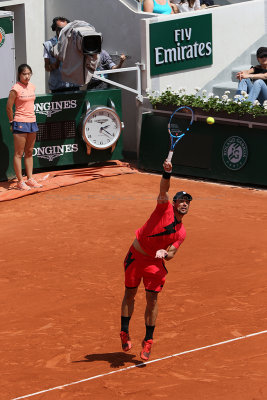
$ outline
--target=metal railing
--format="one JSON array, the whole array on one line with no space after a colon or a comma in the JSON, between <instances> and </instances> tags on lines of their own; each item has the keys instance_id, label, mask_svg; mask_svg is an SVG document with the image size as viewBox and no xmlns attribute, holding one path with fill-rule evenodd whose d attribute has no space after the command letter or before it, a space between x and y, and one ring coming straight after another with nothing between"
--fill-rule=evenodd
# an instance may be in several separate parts
<instances>
[{"instance_id":1,"label":"metal railing","mask_svg":"<svg viewBox=\"0 0 267 400\"><path fill-rule=\"evenodd\" d=\"M142 89L141 80L141 71L145 69L145 65L141 63L137 62L139 63L135 63L136 67L132 67L115 69L108 70L96 71L94 72L93 77L109 84L111 84L120 88L136 94L137 96L136 95L137 100L143 103ZM136 74L137 88L135 89L117 82L111 80L100 75L106 74L123 73L125 72L136 72Z\"/></svg>"}]
</instances>

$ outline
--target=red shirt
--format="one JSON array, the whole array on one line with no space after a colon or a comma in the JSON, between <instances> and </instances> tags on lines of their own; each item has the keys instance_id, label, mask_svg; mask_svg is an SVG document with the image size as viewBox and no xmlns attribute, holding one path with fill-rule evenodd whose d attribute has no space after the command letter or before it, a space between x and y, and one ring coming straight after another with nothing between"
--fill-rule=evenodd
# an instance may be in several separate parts
<instances>
[{"instance_id":1,"label":"red shirt","mask_svg":"<svg viewBox=\"0 0 267 400\"><path fill-rule=\"evenodd\" d=\"M184 240L186 236L186 232L182 222L178 222L174 214L173 205L169 202L164 203L158 203L155 209L148 220L141 228L136 231L136 236L143 250L150 256L155 257L157 250L162 249L167 249L171 245L177 248L181 245Z\"/></svg>"}]
</instances>

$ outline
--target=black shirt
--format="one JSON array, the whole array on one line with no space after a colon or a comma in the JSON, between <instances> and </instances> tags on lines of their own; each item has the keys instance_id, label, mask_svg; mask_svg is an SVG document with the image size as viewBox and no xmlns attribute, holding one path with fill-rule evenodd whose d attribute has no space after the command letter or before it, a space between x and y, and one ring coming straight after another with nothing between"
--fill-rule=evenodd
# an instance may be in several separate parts
<instances>
[{"instance_id":1,"label":"black shirt","mask_svg":"<svg viewBox=\"0 0 267 400\"><path fill-rule=\"evenodd\" d=\"M259 65L252 67L254 70L253 74L260 74L267 73L267 69L264 69ZM264 81L267 86L267 79L264 80Z\"/></svg>"}]
</instances>

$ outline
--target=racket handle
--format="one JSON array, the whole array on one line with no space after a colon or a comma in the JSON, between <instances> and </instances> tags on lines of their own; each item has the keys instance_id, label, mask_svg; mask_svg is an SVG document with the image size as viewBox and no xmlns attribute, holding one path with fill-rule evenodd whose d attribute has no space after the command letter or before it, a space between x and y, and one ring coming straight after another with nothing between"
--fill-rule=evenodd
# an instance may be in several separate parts
<instances>
[{"instance_id":1,"label":"racket handle","mask_svg":"<svg viewBox=\"0 0 267 400\"><path fill-rule=\"evenodd\" d=\"M170 150L166 160L169 162L171 162L173 154L173 152L174 151Z\"/></svg>"}]
</instances>

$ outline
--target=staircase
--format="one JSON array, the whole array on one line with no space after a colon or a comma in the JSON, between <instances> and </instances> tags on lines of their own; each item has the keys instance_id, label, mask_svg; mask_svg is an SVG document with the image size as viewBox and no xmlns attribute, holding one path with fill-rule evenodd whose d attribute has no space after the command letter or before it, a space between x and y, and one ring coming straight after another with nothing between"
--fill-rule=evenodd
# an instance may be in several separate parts
<instances>
[{"instance_id":1,"label":"staircase","mask_svg":"<svg viewBox=\"0 0 267 400\"><path fill-rule=\"evenodd\" d=\"M238 71L247 70L252 66L259 64L256 57L256 52L259 47L263 46L267 46L267 33L259 39L255 42L243 53L239 56L227 67L223 70L203 87L202 86L202 90L205 89L209 93L211 92L215 95L221 97L225 91L230 91L229 97L233 98L236 93L238 82L236 78L236 74Z\"/></svg>"},{"instance_id":2,"label":"staircase","mask_svg":"<svg viewBox=\"0 0 267 400\"><path fill-rule=\"evenodd\" d=\"M244 70L248 70L251 66L254 66L258 64L256 56L256 50L249 55L248 62L236 65L232 67L232 69L229 74L229 78L232 80L219 82L213 85L212 90L212 92L220 97L224 94L225 91L230 91L229 98L233 98L236 93L237 88L238 84L238 80L236 77L237 72Z\"/></svg>"}]
</instances>

